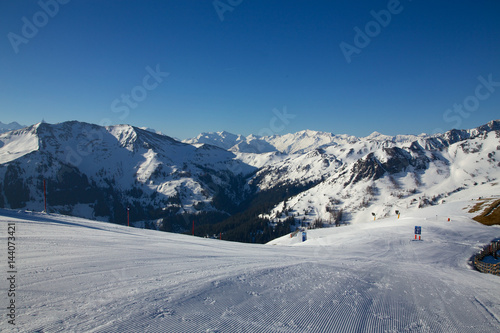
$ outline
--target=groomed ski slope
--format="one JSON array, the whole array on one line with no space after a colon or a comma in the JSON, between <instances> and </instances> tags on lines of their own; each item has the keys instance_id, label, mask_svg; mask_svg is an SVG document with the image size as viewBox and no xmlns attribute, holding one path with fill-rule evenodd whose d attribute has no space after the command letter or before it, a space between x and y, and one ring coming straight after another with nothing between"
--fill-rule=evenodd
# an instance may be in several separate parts
<instances>
[{"instance_id":1,"label":"groomed ski slope","mask_svg":"<svg viewBox=\"0 0 500 333\"><path fill-rule=\"evenodd\" d=\"M458 202L419 210L405 216L335 228L308 231L308 241L303 243L287 236L266 245L244 244L132 228L68 217L0 210L2 276L0 286L2 315L0 331L29 332L467 332L500 332L500 277L476 272L466 262L483 245L500 235L500 228L483 226L469 219L463 208L468 202ZM15 222L17 275L16 298L16 326L9 325L6 319L7 295L7 222ZM415 225L422 226L422 241L413 241Z\"/></svg>"}]
</instances>

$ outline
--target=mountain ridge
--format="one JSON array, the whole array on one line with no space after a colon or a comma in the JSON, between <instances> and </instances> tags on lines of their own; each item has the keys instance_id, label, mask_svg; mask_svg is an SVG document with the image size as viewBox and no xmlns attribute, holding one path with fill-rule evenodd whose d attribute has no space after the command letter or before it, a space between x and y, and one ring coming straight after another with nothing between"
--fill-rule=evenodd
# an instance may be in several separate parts
<instances>
[{"instance_id":1,"label":"mountain ridge","mask_svg":"<svg viewBox=\"0 0 500 333\"><path fill-rule=\"evenodd\" d=\"M432 137L424 133L417 135L404 135L388 136L375 131L371 134L365 137L358 137L346 134L337 134L307 129L296 132L279 135L265 136L257 136L252 134L245 136L238 134L233 134L226 131L218 132L204 132L193 138L183 140L184 143L195 144L203 143L213 145L236 152L249 153L265 153L269 152L294 153L303 153L324 146L340 143L353 143L359 140L387 141L402 142L414 141L423 138ZM300 141L300 144L293 144Z\"/></svg>"},{"instance_id":2,"label":"mountain ridge","mask_svg":"<svg viewBox=\"0 0 500 333\"><path fill-rule=\"evenodd\" d=\"M498 186L499 171L500 121L494 120L474 129L449 131L440 135L386 136L376 132L364 138L307 130L289 134L264 137L234 135L225 131L199 136L197 142L182 141L130 125L101 126L75 121L53 124L42 123L0 134L0 207L43 210L42 182L46 179L50 210L62 213L123 224L126 219L126 208L131 207L133 221L157 221L153 228L182 232L190 230L190 221L196 219L208 225L202 230L209 234L240 230L232 239L253 241L256 231L263 242L277 236L272 230L284 232L302 225L311 226L328 225L340 217L343 224L368 219L372 213L387 217L397 206L399 210L438 203L459 189L484 184ZM241 220L254 226L241 230ZM232 222L219 223L230 217ZM269 229L267 237L261 235Z\"/></svg>"}]
</instances>

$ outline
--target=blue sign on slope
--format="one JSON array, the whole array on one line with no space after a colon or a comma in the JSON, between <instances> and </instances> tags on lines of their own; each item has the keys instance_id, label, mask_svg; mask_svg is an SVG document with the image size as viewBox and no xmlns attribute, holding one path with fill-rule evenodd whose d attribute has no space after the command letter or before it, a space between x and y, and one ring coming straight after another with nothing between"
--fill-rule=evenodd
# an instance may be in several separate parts
<instances>
[{"instance_id":1,"label":"blue sign on slope","mask_svg":"<svg viewBox=\"0 0 500 333\"><path fill-rule=\"evenodd\" d=\"M421 235L421 226L415 226L415 235Z\"/></svg>"}]
</instances>

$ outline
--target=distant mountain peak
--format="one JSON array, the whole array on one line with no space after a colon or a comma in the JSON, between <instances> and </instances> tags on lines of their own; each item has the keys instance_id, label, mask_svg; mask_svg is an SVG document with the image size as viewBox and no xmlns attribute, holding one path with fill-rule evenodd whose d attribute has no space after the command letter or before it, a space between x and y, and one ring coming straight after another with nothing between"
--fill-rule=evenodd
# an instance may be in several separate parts
<instances>
[{"instance_id":1,"label":"distant mountain peak","mask_svg":"<svg viewBox=\"0 0 500 333\"><path fill-rule=\"evenodd\" d=\"M372 140L391 140L394 138L391 136L385 135L377 131L374 131L368 136L363 139Z\"/></svg>"},{"instance_id":2,"label":"distant mountain peak","mask_svg":"<svg viewBox=\"0 0 500 333\"><path fill-rule=\"evenodd\" d=\"M152 128L146 127L139 127L140 129L150 132L161 135L162 135L164 134L160 131L158 131Z\"/></svg>"},{"instance_id":3,"label":"distant mountain peak","mask_svg":"<svg viewBox=\"0 0 500 333\"><path fill-rule=\"evenodd\" d=\"M15 122L13 122L6 124L0 122L0 133L3 133L11 131L20 129L25 127L27 126L21 125L17 122L13 121Z\"/></svg>"},{"instance_id":4,"label":"distant mountain peak","mask_svg":"<svg viewBox=\"0 0 500 333\"><path fill-rule=\"evenodd\" d=\"M226 131L224 129L223 131L219 131L216 133L222 136L238 136L234 134Z\"/></svg>"}]
</instances>

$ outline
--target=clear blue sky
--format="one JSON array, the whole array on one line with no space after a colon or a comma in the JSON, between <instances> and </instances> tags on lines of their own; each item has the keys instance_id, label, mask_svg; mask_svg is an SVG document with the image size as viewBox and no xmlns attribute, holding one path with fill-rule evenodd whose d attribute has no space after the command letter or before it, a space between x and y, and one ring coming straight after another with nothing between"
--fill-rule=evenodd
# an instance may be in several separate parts
<instances>
[{"instance_id":1,"label":"clear blue sky","mask_svg":"<svg viewBox=\"0 0 500 333\"><path fill-rule=\"evenodd\" d=\"M191 0L125 1L97 0L51 0L31 1L2 1L0 5L0 121L32 124L44 119L51 123L74 120L96 123L124 123L155 128L166 134L183 139L203 132L224 130L240 134L285 133L308 129L365 136L376 130L385 134L416 134L454 128L471 128L500 117L500 2L496 0L472 1L353 1ZM276 116L277 109L282 115L284 108L289 116L283 120ZM465 104L467 109L454 108L454 104ZM361 38L357 31L369 34Z\"/></svg>"}]
</instances>

